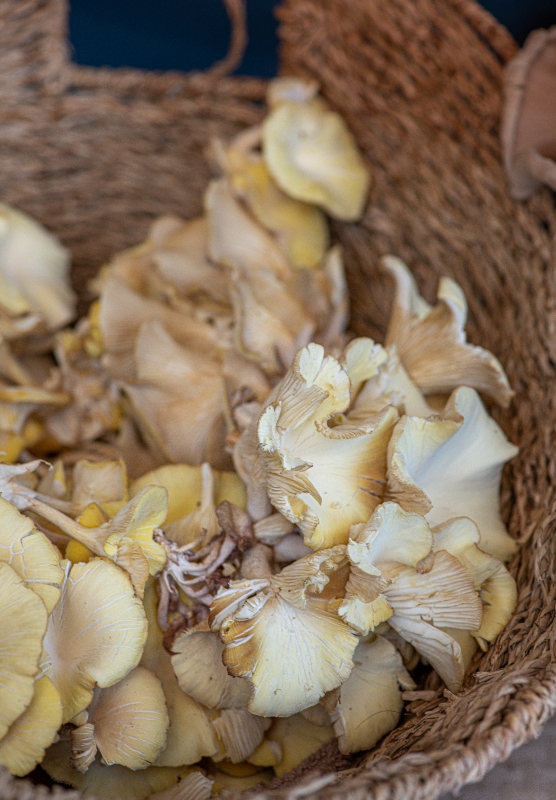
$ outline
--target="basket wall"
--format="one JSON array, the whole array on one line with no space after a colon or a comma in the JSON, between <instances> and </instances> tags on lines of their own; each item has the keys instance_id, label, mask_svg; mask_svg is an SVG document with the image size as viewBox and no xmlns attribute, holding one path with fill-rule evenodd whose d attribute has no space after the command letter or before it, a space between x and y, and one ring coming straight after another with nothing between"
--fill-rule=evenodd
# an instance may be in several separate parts
<instances>
[{"instance_id":1,"label":"basket wall","mask_svg":"<svg viewBox=\"0 0 556 800\"><path fill-rule=\"evenodd\" d=\"M437 700L410 704L400 726L371 753L347 759L331 744L307 765L275 787L256 793L259 798L304 797L391 800L428 800L480 777L521 743L538 734L555 707L554 611L555 411L552 396L556 358L555 209L548 191L519 206L510 200L503 179L498 138L503 63L516 51L511 38L483 11L467 0L286 0L281 8L282 71L316 78L330 102L345 116L373 168L375 180L362 223L334 227L344 247L352 296L354 330L382 339L392 292L376 270L378 256L391 252L407 260L431 300L439 273L452 276L462 285L470 305L469 338L498 354L518 395L509 411L496 415L510 439L522 449L505 473L502 507L511 532L523 545L511 567L518 581L519 599L514 618L492 649L478 661L459 695L439 691ZM256 80L79 68L69 64L66 42L66 9L64 0L3 0L0 7L0 188L2 198L33 214L60 236L75 254L74 283L85 299L85 281L112 252L142 240L153 217L159 213L198 214L209 172L201 155L211 135L227 136L260 118L264 84ZM12 778L0 773L0 799L41 798L46 790ZM78 793L56 789L56 797L77 798Z\"/></svg>"}]
</instances>

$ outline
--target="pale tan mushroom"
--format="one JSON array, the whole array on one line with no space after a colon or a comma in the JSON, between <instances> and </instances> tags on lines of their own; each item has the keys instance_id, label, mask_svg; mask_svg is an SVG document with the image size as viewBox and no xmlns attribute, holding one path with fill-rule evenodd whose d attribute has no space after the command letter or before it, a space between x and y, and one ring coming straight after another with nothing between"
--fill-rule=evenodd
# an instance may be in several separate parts
<instances>
[{"instance_id":1,"label":"pale tan mushroom","mask_svg":"<svg viewBox=\"0 0 556 800\"><path fill-rule=\"evenodd\" d=\"M280 777L289 773L308 757L319 750L323 745L334 738L334 731L331 725L327 726L316 725L306 720L300 713L286 718L275 720L266 737L269 742L278 742L282 750L282 759L274 768L276 775Z\"/></svg>"},{"instance_id":2,"label":"pale tan mushroom","mask_svg":"<svg viewBox=\"0 0 556 800\"><path fill-rule=\"evenodd\" d=\"M467 386L483 392L504 407L508 406L514 394L502 367L498 360L487 350L467 343L464 329L467 316L467 304L463 292L457 283L448 278L442 278L439 283L437 304L431 308L418 293L414 279L405 264L396 257L386 255L381 262L396 282L396 294L386 340L386 346L395 345L402 364L412 380L424 394L448 393L460 386Z\"/></svg>"},{"instance_id":3,"label":"pale tan mushroom","mask_svg":"<svg viewBox=\"0 0 556 800\"><path fill-rule=\"evenodd\" d=\"M556 104L554 99L556 88L556 26L546 30L535 30L528 37L522 49L507 65L505 74L504 99L501 134L504 166L512 198L523 201L544 184L556 191L556 138L555 134Z\"/></svg>"},{"instance_id":4,"label":"pale tan mushroom","mask_svg":"<svg viewBox=\"0 0 556 800\"><path fill-rule=\"evenodd\" d=\"M218 630L225 645L223 660L230 674L248 678L254 691L247 707L254 714L264 716L288 716L313 705L327 692L339 686L348 676L352 667L351 659L357 640L352 630L341 620L336 611L347 576L347 561L343 545L305 557L286 567L277 575L255 579L231 582L230 588L219 592L212 604L210 620L213 630ZM284 670L284 657L288 666Z\"/></svg>"},{"instance_id":5,"label":"pale tan mushroom","mask_svg":"<svg viewBox=\"0 0 556 800\"><path fill-rule=\"evenodd\" d=\"M164 695L160 682L153 673L143 667L136 667L125 677L109 688L97 689L87 712L87 723L72 730L72 755L75 767L85 772L93 760L98 749L105 765L119 764L133 770L142 769L154 763L166 744L166 737L169 721Z\"/></svg>"},{"instance_id":6,"label":"pale tan mushroom","mask_svg":"<svg viewBox=\"0 0 556 800\"><path fill-rule=\"evenodd\" d=\"M401 657L393 645L385 639L379 636L372 641L360 642L354 654L354 667L347 681L341 685L338 704L332 715L335 733L338 738L340 752L347 754L370 749L387 733L394 728L400 717L403 707L403 701L400 689L407 690L415 689L416 685L403 665Z\"/></svg>"},{"instance_id":7,"label":"pale tan mushroom","mask_svg":"<svg viewBox=\"0 0 556 800\"><path fill-rule=\"evenodd\" d=\"M32 310L38 313L46 323L49 329L54 329L66 324L73 318L75 309L75 296L70 286L69 279L70 254L54 236L35 220L23 213L5 204L0 204L0 273L4 287L0 293L2 305L9 301L8 309L19 313Z\"/></svg>"},{"instance_id":8,"label":"pale tan mushroom","mask_svg":"<svg viewBox=\"0 0 556 800\"><path fill-rule=\"evenodd\" d=\"M0 679L0 739L4 737L13 723L21 716L32 700L35 688L35 680L39 672L43 643L47 622L47 613L44 603L32 589L26 587L25 583L7 563L0 561L0 661L2 668Z\"/></svg>"}]
</instances>

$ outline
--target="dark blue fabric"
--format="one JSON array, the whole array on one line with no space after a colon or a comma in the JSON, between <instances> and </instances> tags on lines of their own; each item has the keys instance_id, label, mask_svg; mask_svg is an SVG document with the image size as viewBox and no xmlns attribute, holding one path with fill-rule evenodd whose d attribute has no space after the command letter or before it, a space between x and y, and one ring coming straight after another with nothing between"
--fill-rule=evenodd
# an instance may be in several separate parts
<instances>
[{"instance_id":1,"label":"dark blue fabric","mask_svg":"<svg viewBox=\"0 0 556 800\"><path fill-rule=\"evenodd\" d=\"M221 0L71 0L70 37L74 50L74 58L78 63L96 66L129 66L161 70L172 69L185 70L204 69L225 55L229 38L229 23ZM278 61L276 23L272 12L277 0L247 0L249 43L245 58L238 70L239 74L271 77L276 74ZM531 30L556 24L556 0L484 0L483 5L508 28L520 44Z\"/></svg>"}]
</instances>

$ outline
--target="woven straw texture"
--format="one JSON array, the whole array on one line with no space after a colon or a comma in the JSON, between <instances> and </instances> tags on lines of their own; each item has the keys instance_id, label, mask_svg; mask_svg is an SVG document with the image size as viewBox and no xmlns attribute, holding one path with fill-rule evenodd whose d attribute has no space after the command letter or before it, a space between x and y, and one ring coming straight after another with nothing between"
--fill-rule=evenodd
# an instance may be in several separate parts
<instances>
[{"instance_id":1,"label":"woven straw texture","mask_svg":"<svg viewBox=\"0 0 556 800\"><path fill-rule=\"evenodd\" d=\"M410 703L400 725L372 752L347 759L331 744L293 775L254 795L260 799L317 797L321 800L428 800L480 777L519 745L538 734L556 706L554 521L556 517L554 372L556 361L556 218L553 197L546 191L519 206L510 200L501 169L499 134L503 64L515 53L515 44L493 19L468 0L286 0L280 9L283 71L316 78L329 101L345 116L373 169L374 183L365 216L360 224L335 226L335 234L344 246L352 297L352 329L382 340L393 290L376 271L378 257L389 252L404 258L416 274L426 297L433 299L438 274L450 275L462 285L470 305L469 338L497 354L518 394L509 411L493 413L521 453L504 472L503 515L523 549L510 566L520 588L517 608L511 623L488 653L475 661L463 690L457 696L444 691L430 676L425 688L437 689L435 699ZM1 0L0 9L0 182L2 198L37 216L74 251L74 283L85 299L85 281L112 251L142 240L152 217L163 212L197 215L209 173L202 155L210 135L227 136L262 117L263 81L222 77L228 63L205 75L151 74L130 70L96 70L70 65L66 43L66 9L63 0ZM1 800L46 798L49 790L0 774ZM77 798L78 793L55 788L55 798Z\"/></svg>"}]
</instances>

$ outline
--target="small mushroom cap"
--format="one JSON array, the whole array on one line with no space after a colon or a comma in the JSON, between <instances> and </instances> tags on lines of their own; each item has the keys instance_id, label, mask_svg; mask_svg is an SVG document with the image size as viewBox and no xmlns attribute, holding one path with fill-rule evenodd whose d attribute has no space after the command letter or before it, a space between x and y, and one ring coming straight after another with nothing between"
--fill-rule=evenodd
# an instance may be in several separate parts
<instances>
[{"instance_id":1,"label":"small mushroom cap","mask_svg":"<svg viewBox=\"0 0 556 800\"><path fill-rule=\"evenodd\" d=\"M482 648L487 649L488 643L493 642L510 620L517 603L517 589L515 581L501 561L480 549L480 533L472 520L465 518L456 518L434 529L435 540L434 545L435 550L444 549L456 557L468 570L481 597L483 605L483 613L481 625L474 635Z\"/></svg>"},{"instance_id":2,"label":"small mushroom cap","mask_svg":"<svg viewBox=\"0 0 556 800\"><path fill-rule=\"evenodd\" d=\"M166 517L168 501L168 496L164 487L156 486L149 486L139 492L114 518L109 525L110 534L104 544L104 552L110 557L117 556L121 544L127 541L139 547L148 564L149 574L153 575L158 573L164 566L166 562L166 555L164 549L153 540L153 532L162 525Z\"/></svg>"},{"instance_id":3,"label":"small mushroom cap","mask_svg":"<svg viewBox=\"0 0 556 800\"><path fill-rule=\"evenodd\" d=\"M160 682L153 673L142 667L137 667L112 687L97 691L97 695L89 711L89 721L94 727L94 739L105 763L109 765L118 764L133 769L143 769L155 761L166 743L166 734L169 724L164 695Z\"/></svg>"},{"instance_id":4,"label":"small mushroom cap","mask_svg":"<svg viewBox=\"0 0 556 800\"><path fill-rule=\"evenodd\" d=\"M410 378L424 394L448 393L459 386L467 386L483 392L504 407L508 406L514 393L500 363L489 351L467 343L464 328L467 316L467 304L463 292L457 283L447 278L442 278L439 285L437 303L433 309L419 295L414 279L405 264L400 259L387 255L382 261L383 267L396 280L396 296L386 339L387 346L395 345L401 361Z\"/></svg>"},{"instance_id":5,"label":"small mushroom cap","mask_svg":"<svg viewBox=\"0 0 556 800\"><path fill-rule=\"evenodd\" d=\"M8 769L12 775L24 776L33 770L36 765L42 761L46 748L52 744L62 723L62 706L60 697L54 685L48 677L42 677L35 683L33 697L30 704L20 717L12 724L6 735L0 742L0 763Z\"/></svg>"},{"instance_id":6,"label":"small mushroom cap","mask_svg":"<svg viewBox=\"0 0 556 800\"><path fill-rule=\"evenodd\" d=\"M516 551L516 544L508 534L499 514L499 489L503 465L517 454L517 448L509 443L500 427L487 413L476 392L472 388L462 387L454 391L443 413L437 418L403 417L394 429L388 450L388 496L396 501L403 509L424 514L432 527L458 516L466 516L474 521L481 533L481 549L503 561L508 561Z\"/></svg>"},{"instance_id":7,"label":"small mushroom cap","mask_svg":"<svg viewBox=\"0 0 556 800\"><path fill-rule=\"evenodd\" d=\"M214 762L226 758L230 760L232 764L238 764L248 758L262 742L265 731L271 726L271 721L262 717L252 715L244 708L231 708L221 710L219 714L212 722L212 727L215 732L220 751L218 755L213 756Z\"/></svg>"},{"instance_id":8,"label":"small mushroom cap","mask_svg":"<svg viewBox=\"0 0 556 800\"><path fill-rule=\"evenodd\" d=\"M348 679L341 687L338 705L332 716L340 752L347 754L370 749L387 733L394 728L400 717L403 706L400 686L405 690L417 688L404 666L400 655L392 644L378 635L374 641L360 643L354 654L354 667Z\"/></svg>"},{"instance_id":9,"label":"small mushroom cap","mask_svg":"<svg viewBox=\"0 0 556 800\"><path fill-rule=\"evenodd\" d=\"M406 618L399 616L394 616L388 622L401 637L418 651L436 671L451 692L457 692L461 687L465 673L465 665L461 647L457 641L445 631L427 622L417 620L413 618Z\"/></svg>"},{"instance_id":10,"label":"small mushroom cap","mask_svg":"<svg viewBox=\"0 0 556 800\"><path fill-rule=\"evenodd\" d=\"M172 665L180 686L184 692L206 707L214 709L246 707L251 694L251 687L248 681L229 675L222 661L224 646L218 636L209 631L192 631L183 633L174 641L173 648Z\"/></svg>"},{"instance_id":11,"label":"small mushroom cap","mask_svg":"<svg viewBox=\"0 0 556 800\"><path fill-rule=\"evenodd\" d=\"M69 285L69 272L70 260L69 253L54 236L35 220L23 213L5 204L0 204L0 272L10 291L20 295L23 306L19 312L30 309L39 313L50 329L55 329L70 322L74 315L75 305L75 297Z\"/></svg>"},{"instance_id":12,"label":"small mushroom cap","mask_svg":"<svg viewBox=\"0 0 556 800\"><path fill-rule=\"evenodd\" d=\"M59 783L68 784L79 791L85 796L101 797L110 800L145 800L155 792L161 792L176 784L181 770L165 767L149 767L143 770L132 770L118 765L106 766L98 760L93 761L85 773L81 773L71 765L71 744L69 739L62 739L48 749L41 765L50 776Z\"/></svg>"},{"instance_id":13,"label":"small mushroom cap","mask_svg":"<svg viewBox=\"0 0 556 800\"><path fill-rule=\"evenodd\" d=\"M319 84L315 81L308 81L295 77L288 76L275 78L269 82L266 98L269 108L274 108L284 102L291 102L306 103L312 100L317 94L319 90Z\"/></svg>"},{"instance_id":14,"label":"small mushroom cap","mask_svg":"<svg viewBox=\"0 0 556 800\"><path fill-rule=\"evenodd\" d=\"M524 200L544 184L556 190L556 138L555 134L556 106L554 99L556 80L556 27L546 30L536 30L530 34L521 50L507 65L505 76L505 98L503 110L501 135L504 166L512 197L517 200Z\"/></svg>"},{"instance_id":15,"label":"small mushroom cap","mask_svg":"<svg viewBox=\"0 0 556 800\"><path fill-rule=\"evenodd\" d=\"M72 475L73 480L72 491L72 501L77 507L83 508L90 503L97 503L103 508L108 504L113 504L104 509L110 512L116 507L116 511L121 510L115 504L120 503L120 507L127 502L127 473L124 460L114 461L93 462L82 458L75 464Z\"/></svg>"},{"instance_id":16,"label":"small mushroom cap","mask_svg":"<svg viewBox=\"0 0 556 800\"><path fill-rule=\"evenodd\" d=\"M47 613L44 603L36 593L26 586L24 582L8 564L0 561L0 661L2 668L0 679L0 738L6 735L9 728L21 715L32 701L35 679L39 671L43 640L47 623Z\"/></svg>"},{"instance_id":17,"label":"small mushroom cap","mask_svg":"<svg viewBox=\"0 0 556 800\"><path fill-rule=\"evenodd\" d=\"M300 713L286 718L275 720L267 735L267 740L278 742L282 749L282 758L279 764L273 768L278 777L288 774L312 754L316 752L325 744L334 738L334 731L331 725L327 726L316 725L308 721Z\"/></svg>"},{"instance_id":18,"label":"small mushroom cap","mask_svg":"<svg viewBox=\"0 0 556 800\"><path fill-rule=\"evenodd\" d=\"M95 558L84 564L80 563L72 566L63 585L62 596L50 616L44 646L49 658L48 674L60 693L64 709L64 722L69 721L88 706L92 698L95 685L108 688L125 677L139 662L147 634L147 623L142 604L135 595L130 581L126 573L110 561Z\"/></svg>"},{"instance_id":19,"label":"small mushroom cap","mask_svg":"<svg viewBox=\"0 0 556 800\"><path fill-rule=\"evenodd\" d=\"M214 782L208 778L200 771L193 771L180 779L179 783L161 792L157 792L151 796L151 800L208 800L212 795L212 789Z\"/></svg>"},{"instance_id":20,"label":"small mushroom cap","mask_svg":"<svg viewBox=\"0 0 556 800\"><path fill-rule=\"evenodd\" d=\"M22 514L12 505L0 497L0 560L10 565L28 587L34 591L44 603L49 614L58 601L61 593L60 588L64 578L64 573L60 566L60 560L57 551L44 534L37 531L31 520Z\"/></svg>"},{"instance_id":21,"label":"small mushroom cap","mask_svg":"<svg viewBox=\"0 0 556 800\"><path fill-rule=\"evenodd\" d=\"M318 205L335 218L346 221L355 221L361 217L370 181L370 174L362 159L354 139L343 119L318 99L303 103L288 101L280 102L269 114L263 124L263 152L266 163L275 180L285 193L299 200Z\"/></svg>"}]
</instances>

